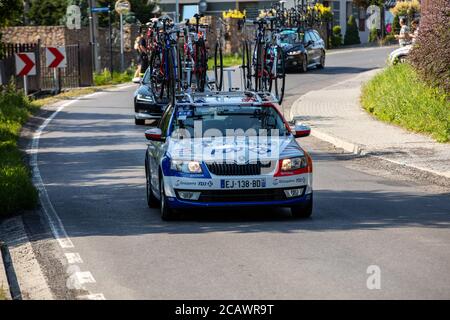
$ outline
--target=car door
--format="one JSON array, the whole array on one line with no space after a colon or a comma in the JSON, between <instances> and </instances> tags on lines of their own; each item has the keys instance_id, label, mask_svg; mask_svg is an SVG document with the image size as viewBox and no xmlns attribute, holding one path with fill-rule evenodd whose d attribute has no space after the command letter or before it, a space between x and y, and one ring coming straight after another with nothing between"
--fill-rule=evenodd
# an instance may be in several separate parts
<instances>
[{"instance_id":1,"label":"car door","mask_svg":"<svg viewBox=\"0 0 450 320\"><path fill-rule=\"evenodd\" d=\"M313 33L315 37L316 41L315 42L315 47L317 59L316 62L319 63L320 63L320 59L323 51L325 47L325 43L318 32L319 31L314 30Z\"/></svg>"},{"instance_id":2,"label":"car door","mask_svg":"<svg viewBox=\"0 0 450 320\"><path fill-rule=\"evenodd\" d=\"M310 31L306 31L304 37L304 45L308 58L308 65L314 63L315 59L316 59L316 55L314 46L315 46L314 42L315 42Z\"/></svg>"},{"instance_id":3,"label":"car door","mask_svg":"<svg viewBox=\"0 0 450 320\"><path fill-rule=\"evenodd\" d=\"M172 115L173 108L170 104L162 116L157 128L161 128L162 136L166 140L162 142L158 141L151 141L148 147L149 159L149 164L151 171L151 177L153 189L159 191L159 168L160 162L165 153L167 142L167 134L170 122Z\"/></svg>"}]
</instances>

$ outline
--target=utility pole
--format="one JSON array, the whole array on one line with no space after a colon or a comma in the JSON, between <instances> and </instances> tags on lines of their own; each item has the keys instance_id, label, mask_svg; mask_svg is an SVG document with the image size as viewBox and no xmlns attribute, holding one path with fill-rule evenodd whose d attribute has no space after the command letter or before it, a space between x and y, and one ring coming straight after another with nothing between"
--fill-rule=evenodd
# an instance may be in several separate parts
<instances>
[{"instance_id":1,"label":"utility pole","mask_svg":"<svg viewBox=\"0 0 450 320\"><path fill-rule=\"evenodd\" d=\"M93 70L96 70L95 65L96 67L96 62L95 38L94 31L93 18L93 14L92 10L93 6L92 0L89 0L89 20L90 40L91 46L92 64L93 64L92 67Z\"/></svg>"}]
</instances>

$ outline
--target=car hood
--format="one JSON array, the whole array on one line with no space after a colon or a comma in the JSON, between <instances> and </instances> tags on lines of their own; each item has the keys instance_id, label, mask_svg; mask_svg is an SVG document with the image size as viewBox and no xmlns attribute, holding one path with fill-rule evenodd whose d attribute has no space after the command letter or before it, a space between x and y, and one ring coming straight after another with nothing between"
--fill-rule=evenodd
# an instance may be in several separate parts
<instances>
[{"instance_id":1,"label":"car hood","mask_svg":"<svg viewBox=\"0 0 450 320\"><path fill-rule=\"evenodd\" d=\"M282 44L281 46L284 52L297 51L304 51L304 46L301 44Z\"/></svg>"},{"instance_id":2,"label":"car hood","mask_svg":"<svg viewBox=\"0 0 450 320\"><path fill-rule=\"evenodd\" d=\"M303 156L304 152L292 136L284 137L266 137L262 138L252 137L233 137L229 138L225 137L215 138L170 139L167 154L171 159L188 160L193 160L209 162L222 162L230 160L240 163L245 163L255 161L265 161L275 160L293 157Z\"/></svg>"}]
</instances>

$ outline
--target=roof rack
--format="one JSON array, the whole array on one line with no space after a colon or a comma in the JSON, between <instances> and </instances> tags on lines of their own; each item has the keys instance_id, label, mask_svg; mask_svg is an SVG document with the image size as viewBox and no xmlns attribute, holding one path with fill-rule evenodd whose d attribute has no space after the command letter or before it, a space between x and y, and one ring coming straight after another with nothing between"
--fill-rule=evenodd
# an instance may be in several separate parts
<instances>
[{"instance_id":1,"label":"roof rack","mask_svg":"<svg viewBox=\"0 0 450 320\"><path fill-rule=\"evenodd\" d=\"M272 93L268 92L242 91L206 91L204 92L195 92L189 93L185 92L176 96L175 105L180 105L209 106L218 104L223 105L261 105L267 103L278 103L278 101ZM233 101L233 102L226 101L225 98L230 97L245 97L253 98L253 100L237 102ZM213 102L201 101L201 99L208 97L213 97L222 98L217 102Z\"/></svg>"}]
</instances>

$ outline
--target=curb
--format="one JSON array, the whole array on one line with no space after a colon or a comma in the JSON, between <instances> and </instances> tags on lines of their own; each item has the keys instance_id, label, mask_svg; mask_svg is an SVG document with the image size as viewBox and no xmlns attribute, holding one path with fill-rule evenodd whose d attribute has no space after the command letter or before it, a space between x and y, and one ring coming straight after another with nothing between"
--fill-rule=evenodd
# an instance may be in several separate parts
<instances>
[{"instance_id":1,"label":"curb","mask_svg":"<svg viewBox=\"0 0 450 320\"><path fill-rule=\"evenodd\" d=\"M0 274L3 271L5 279L4 279L6 286L3 287L3 290L6 291L6 300L22 300L22 296L19 285L17 279L12 260L8 247L5 243L1 242L0 245L0 261L1 259Z\"/></svg>"},{"instance_id":2,"label":"curb","mask_svg":"<svg viewBox=\"0 0 450 320\"><path fill-rule=\"evenodd\" d=\"M0 289L5 296L7 301L8 300L12 300L9 283L8 278L6 271L6 265L4 260L3 259L3 253L4 249L3 248L7 246L2 242L0 242Z\"/></svg>"},{"instance_id":3,"label":"curb","mask_svg":"<svg viewBox=\"0 0 450 320\"><path fill-rule=\"evenodd\" d=\"M422 171L426 173L435 175L439 176L443 178L450 179L450 174L447 174L433 170L409 164L398 161L381 156L372 154L361 145L351 142L345 140L331 135L318 130L313 127L311 131L311 136L319 139L329 143L333 145L337 148L343 149L345 151L357 155L364 156L368 156L380 159L398 165L411 168L417 170Z\"/></svg>"}]
</instances>

